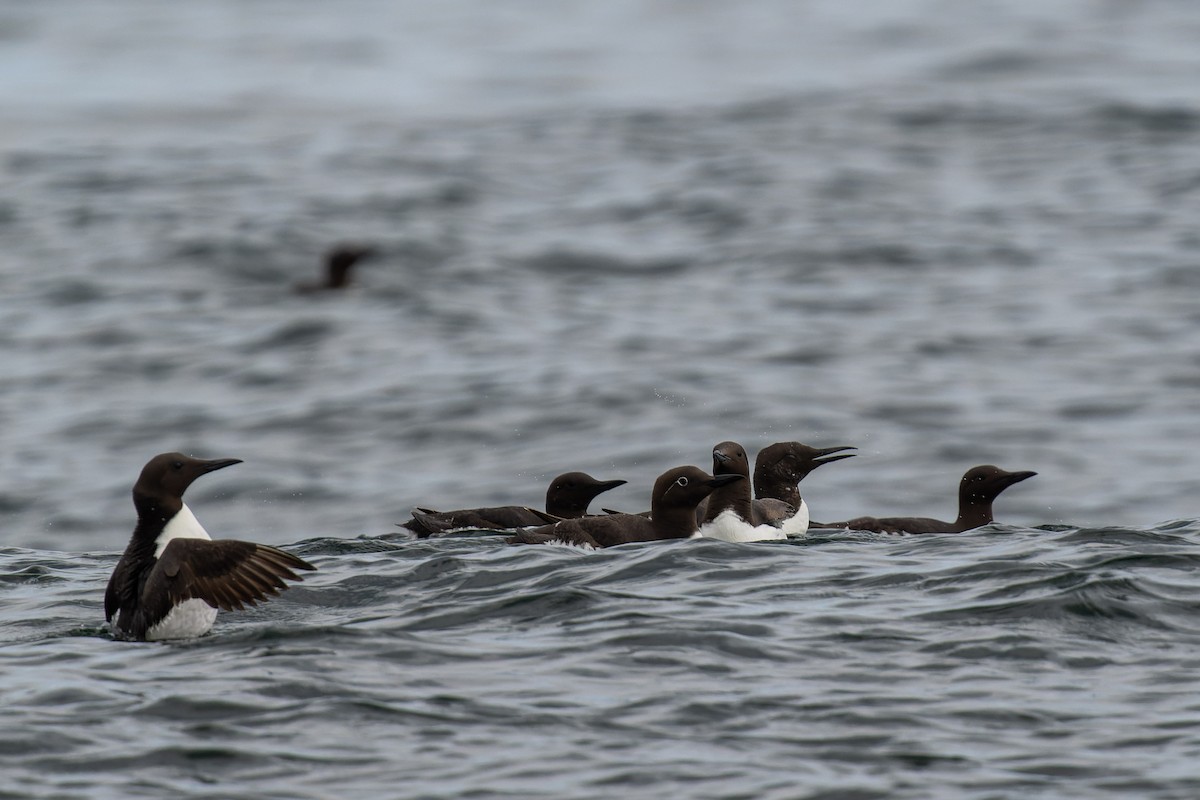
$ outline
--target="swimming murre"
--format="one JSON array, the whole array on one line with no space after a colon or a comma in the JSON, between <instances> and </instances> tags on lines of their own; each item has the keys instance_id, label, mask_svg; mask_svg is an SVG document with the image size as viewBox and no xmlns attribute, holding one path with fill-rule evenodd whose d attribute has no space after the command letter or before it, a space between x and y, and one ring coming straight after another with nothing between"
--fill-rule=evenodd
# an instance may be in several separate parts
<instances>
[{"instance_id":1,"label":"swimming murre","mask_svg":"<svg viewBox=\"0 0 1200 800\"><path fill-rule=\"evenodd\" d=\"M569 544L597 548L637 542L690 538L697 534L696 506L715 490L732 482L745 480L741 475L711 476L696 466L680 466L667 471L658 477L653 488L650 516L618 513L564 520L554 524L520 531L508 540L510 544Z\"/></svg>"},{"instance_id":2,"label":"swimming murre","mask_svg":"<svg viewBox=\"0 0 1200 800\"><path fill-rule=\"evenodd\" d=\"M952 523L930 518L902 517L861 517L842 522L822 524L822 528L846 528L853 530L892 533L957 533L986 525L994 521L992 506L998 495L1010 486L1034 476L1037 472L1027 471L1009 472L992 465L981 465L969 469L960 480L958 517Z\"/></svg>"},{"instance_id":3,"label":"swimming murre","mask_svg":"<svg viewBox=\"0 0 1200 800\"><path fill-rule=\"evenodd\" d=\"M105 594L105 614L115 633L124 638L147 641L197 637L211 630L218 610L242 610L246 604L253 606L287 588L285 580L302 580L293 570L316 570L314 566L285 551L265 545L235 540L213 541L181 498L188 487L199 476L242 462L238 459L200 460L176 452L157 455L146 464L132 490L138 519L128 546L112 574Z\"/></svg>"},{"instance_id":4,"label":"swimming murre","mask_svg":"<svg viewBox=\"0 0 1200 800\"><path fill-rule=\"evenodd\" d=\"M423 508L415 509L410 520L400 525L417 534L418 538L426 538L432 534L457 529L470 528L486 530L503 530L551 524L560 520L586 516L589 504L600 494L625 484L624 480L601 481L583 472L570 472L555 476L547 489L545 501L545 513L533 508L521 506L505 506L469 509L441 512Z\"/></svg>"},{"instance_id":5,"label":"swimming murre","mask_svg":"<svg viewBox=\"0 0 1200 800\"><path fill-rule=\"evenodd\" d=\"M799 491L798 484L819 466L855 456L844 451L857 449L851 446L816 448L794 441L774 443L761 450L756 457L753 480L756 520L781 527L789 534L799 535L806 532L810 524L809 508Z\"/></svg>"},{"instance_id":6,"label":"swimming murre","mask_svg":"<svg viewBox=\"0 0 1200 800\"><path fill-rule=\"evenodd\" d=\"M354 266L363 259L375 255L374 247L343 244L335 247L326 254L323 280L319 283L309 282L298 284L294 287L296 292L304 294L345 289L351 283L351 273Z\"/></svg>"},{"instance_id":7,"label":"swimming murre","mask_svg":"<svg viewBox=\"0 0 1200 800\"><path fill-rule=\"evenodd\" d=\"M719 539L732 542L747 542L786 539L788 534L784 529L760 520L755 511L749 476L750 472L748 457L743 447L736 442L726 441L715 446L713 450L713 471L715 476L736 475L743 480L731 482L717 489L708 497L706 511L697 531L701 537Z\"/></svg>"}]
</instances>

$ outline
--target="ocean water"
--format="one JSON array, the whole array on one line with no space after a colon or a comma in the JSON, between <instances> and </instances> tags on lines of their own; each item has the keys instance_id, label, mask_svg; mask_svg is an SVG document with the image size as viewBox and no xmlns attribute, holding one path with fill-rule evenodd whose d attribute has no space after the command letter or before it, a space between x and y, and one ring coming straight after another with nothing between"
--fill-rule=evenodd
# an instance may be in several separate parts
<instances>
[{"instance_id":1,"label":"ocean water","mask_svg":"<svg viewBox=\"0 0 1200 800\"><path fill-rule=\"evenodd\" d=\"M1200 9L1187 2L835 2L381 3L214 2L190 7L55 0L0 7L0 674L0 797L202 797L1191 798L1200 793L1194 569L1200 533L1200 92ZM1040 473L998 498L995 525L963 536L889 537L830 530L779 544L688 542L586 553L567 548L512 548L490 535L415 541L397 527L411 508L540 503L550 477L569 469L629 481L597 505L640 511L657 474L680 463L709 466L711 445L732 438L754 451L776 440L859 447L858 457L819 469L801 487L817 520L877 514L953 517L957 478L976 463ZM246 462L198 481L186 499L212 535L286 546L320 568L281 598L247 613L221 615L212 634L194 642L144 645L113 641L103 623L102 590L134 523L129 487L151 455L173 450ZM323 297L294 293L338 241L374 245L349 291Z\"/></svg>"}]
</instances>

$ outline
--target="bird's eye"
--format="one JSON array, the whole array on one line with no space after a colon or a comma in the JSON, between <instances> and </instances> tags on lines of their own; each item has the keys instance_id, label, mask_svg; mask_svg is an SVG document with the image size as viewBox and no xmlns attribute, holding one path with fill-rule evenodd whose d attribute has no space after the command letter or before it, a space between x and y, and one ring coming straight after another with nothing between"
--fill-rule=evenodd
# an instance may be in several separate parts
<instances>
[{"instance_id":1,"label":"bird's eye","mask_svg":"<svg viewBox=\"0 0 1200 800\"><path fill-rule=\"evenodd\" d=\"M686 476L682 476L677 479L675 483L680 487L684 487L688 486L689 482L688 478Z\"/></svg>"},{"instance_id":2,"label":"bird's eye","mask_svg":"<svg viewBox=\"0 0 1200 800\"><path fill-rule=\"evenodd\" d=\"M174 470L181 470L183 466L183 462L177 460L171 463Z\"/></svg>"}]
</instances>

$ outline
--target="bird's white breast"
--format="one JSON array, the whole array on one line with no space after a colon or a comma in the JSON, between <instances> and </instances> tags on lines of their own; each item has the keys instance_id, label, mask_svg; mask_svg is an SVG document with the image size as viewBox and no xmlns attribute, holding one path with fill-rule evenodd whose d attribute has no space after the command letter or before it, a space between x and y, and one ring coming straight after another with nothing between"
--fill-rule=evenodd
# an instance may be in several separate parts
<instances>
[{"instance_id":1,"label":"bird's white breast","mask_svg":"<svg viewBox=\"0 0 1200 800\"><path fill-rule=\"evenodd\" d=\"M210 536L201 525L186 504L182 504L180 511L176 513L164 528L155 541L156 547L154 555L156 559L160 557L170 541L177 538L190 538L210 540Z\"/></svg>"},{"instance_id":2,"label":"bird's white breast","mask_svg":"<svg viewBox=\"0 0 1200 800\"><path fill-rule=\"evenodd\" d=\"M806 533L810 524L810 516L808 507L805 501L801 499L797 513L786 520L784 520L780 528L786 535L802 535Z\"/></svg>"},{"instance_id":3,"label":"bird's white breast","mask_svg":"<svg viewBox=\"0 0 1200 800\"><path fill-rule=\"evenodd\" d=\"M148 629L145 636L148 641L191 638L205 634L213 627L218 610L202 600L193 598L176 605L162 620ZM183 504L181 508L164 528L155 541L155 559L160 558L171 540L183 538L210 540L211 538L187 506Z\"/></svg>"},{"instance_id":4,"label":"bird's white breast","mask_svg":"<svg viewBox=\"0 0 1200 800\"><path fill-rule=\"evenodd\" d=\"M699 530L699 536L707 538L713 538L731 542L748 542L768 540L785 539L788 534L782 529L767 525L754 526L742 519L731 509L725 509L716 518L702 525Z\"/></svg>"},{"instance_id":5,"label":"bird's white breast","mask_svg":"<svg viewBox=\"0 0 1200 800\"><path fill-rule=\"evenodd\" d=\"M146 641L191 638L203 635L211 629L217 616L217 609L202 600L193 598L184 601L174 607L163 620L148 629L146 633Z\"/></svg>"}]
</instances>

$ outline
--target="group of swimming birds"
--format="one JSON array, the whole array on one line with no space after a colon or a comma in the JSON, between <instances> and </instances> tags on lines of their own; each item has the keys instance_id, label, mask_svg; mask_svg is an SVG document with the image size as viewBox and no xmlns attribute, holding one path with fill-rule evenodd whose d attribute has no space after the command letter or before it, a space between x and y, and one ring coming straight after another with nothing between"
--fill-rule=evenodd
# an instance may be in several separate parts
<instances>
[{"instance_id":1,"label":"group of swimming birds","mask_svg":"<svg viewBox=\"0 0 1200 800\"><path fill-rule=\"evenodd\" d=\"M953 521L905 517L862 517L834 523L812 523L798 484L818 466L854 456L853 447L814 448L798 442L776 442L757 453L752 480L746 449L730 440L714 446L712 474L696 466L678 466L657 477L648 513L587 512L595 497L627 482L623 480L598 480L580 471L558 475L547 488L545 512L522 505L441 511L418 507L403 526L421 538L463 529L508 533L510 544L563 544L597 548L629 543L702 537L738 542L786 539L816 527L894 533L957 533L993 522L992 503L1005 488L1037 474L1029 471L1009 472L991 465L975 466L965 473L959 485L959 516ZM189 638L209 632L219 610L240 610L266 600L287 588L287 581L302 581L296 571L317 569L303 559L275 547L236 540L212 540L182 499L187 488L202 475L242 462L237 459L204 460L169 452L150 459L132 489L138 519L130 540L109 581L105 597L105 614L117 637L144 641Z\"/></svg>"}]
</instances>

